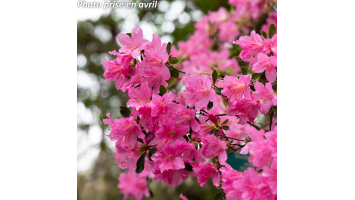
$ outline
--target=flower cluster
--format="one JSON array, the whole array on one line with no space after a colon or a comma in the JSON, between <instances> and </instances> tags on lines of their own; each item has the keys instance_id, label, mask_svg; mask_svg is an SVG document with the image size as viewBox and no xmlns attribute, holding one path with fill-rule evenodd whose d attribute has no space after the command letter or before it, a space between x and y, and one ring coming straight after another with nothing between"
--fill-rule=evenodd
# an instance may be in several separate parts
<instances>
[{"instance_id":1,"label":"flower cluster","mask_svg":"<svg viewBox=\"0 0 355 200\"><path fill-rule=\"evenodd\" d=\"M214 186L223 188L225 199L277 199L277 134L276 117L277 95L276 91L277 77L277 38L275 24L269 25L269 35L260 35L253 30L249 36L236 37L248 30L249 21L257 19L266 5L266 1L250 1L230 0L230 4L237 7L229 12L222 8L203 17L196 25L196 31L187 42L178 42L178 49L166 43L162 44L159 35L154 34L151 42L144 40L142 30L138 27L133 30L131 35L119 34L118 40L122 46L119 51L109 52L116 57L113 61L105 58L102 66L106 69L104 76L107 81L116 81L116 88L128 93L127 107L121 106L121 119L112 119L109 112L103 123L109 126L110 132L108 136L116 145L115 157L119 167L129 172L120 174L118 187L124 192L124 198L131 197L141 199L150 194L145 180L148 177L174 187L180 184L189 176L195 177L202 188L210 177ZM242 154L250 154L249 161L252 166L244 172L238 172L227 163L228 156L238 152ZM249 63L249 72L246 65L240 68L235 56L230 58L230 50L221 43L215 43L211 37L215 37L220 41L236 44L241 50L238 58L243 61ZM255 121L262 116L269 116L269 124L263 127L256 126ZM179 198L188 199L181 194Z\"/></svg>"}]
</instances>

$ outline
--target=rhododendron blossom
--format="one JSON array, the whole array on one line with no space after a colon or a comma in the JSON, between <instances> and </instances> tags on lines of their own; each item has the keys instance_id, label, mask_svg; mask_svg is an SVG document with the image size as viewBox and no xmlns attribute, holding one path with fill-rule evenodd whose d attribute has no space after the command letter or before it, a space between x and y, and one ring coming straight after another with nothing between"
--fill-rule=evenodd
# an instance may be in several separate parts
<instances>
[{"instance_id":1,"label":"rhododendron blossom","mask_svg":"<svg viewBox=\"0 0 355 200\"><path fill-rule=\"evenodd\" d=\"M129 93L127 105L120 105L120 112L123 117L119 119L112 119L109 112L103 123L109 127L110 132L108 136L111 140L116 142L114 156L119 167L128 171L120 174L118 188L122 190L125 199L131 197L138 199L150 196L147 180L159 181L173 188L183 183L188 177L192 177L202 188L210 177L214 186L224 190L218 196L228 200L238 199L243 200L264 200L277 199L277 56L276 13L272 10L274 3L263 0L255 1L230 0L231 9L220 8L218 11L210 12L195 24L196 31L185 41L177 41L177 47L162 43L159 34L153 34L151 42L143 39L142 29L138 27L134 28L131 34L118 34L118 41L122 46L117 53L116 49L109 53L117 57L112 60L105 58L103 62L105 81L116 81L116 89ZM234 169L229 163L235 154L248 155L248 163L253 166L243 171ZM255 30L259 31L262 24L257 28L251 23L265 18L260 18L261 15L267 15L268 32L262 25L262 30L268 33L262 37ZM187 200L181 193L180 199Z\"/></svg>"}]
</instances>

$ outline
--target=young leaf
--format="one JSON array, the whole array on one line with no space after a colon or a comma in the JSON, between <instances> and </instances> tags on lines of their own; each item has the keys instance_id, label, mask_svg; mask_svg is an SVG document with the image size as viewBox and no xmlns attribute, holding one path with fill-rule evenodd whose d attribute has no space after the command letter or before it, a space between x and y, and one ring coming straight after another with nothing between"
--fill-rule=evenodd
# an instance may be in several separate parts
<instances>
[{"instance_id":1,"label":"young leaf","mask_svg":"<svg viewBox=\"0 0 355 200\"><path fill-rule=\"evenodd\" d=\"M120 111L121 115L125 117L125 118L129 117L129 116L131 112L128 108L124 106L120 106Z\"/></svg>"},{"instance_id":2,"label":"young leaf","mask_svg":"<svg viewBox=\"0 0 355 200\"><path fill-rule=\"evenodd\" d=\"M211 75L213 74L209 72L201 72L202 74Z\"/></svg>"},{"instance_id":3,"label":"young leaf","mask_svg":"<svg viewBox=\"0 0 355 200\"><path fill-rule=\"evenodd\" d=\"M247 75L248 73L247 68L243 66L242 65L241 70L243 75Z\"/></svg>"},{"instance_id":4,"label":"young leaf","mask_svg":"<svg viewBox=\"0 0 355 200\"><path fill-rule=\"evenodd\" d=\"M167 89L162 85L160 85L160 87L159 91L160 91L159 95L162 96L167 92Z\"/></svg>"},{"instance_id":5,"label":"young leaf","mask_svg":"<svg viewBox=\"0 0 355 200\"><path fill-rule=\"evenodd\" d=\"M213 102L209 101L208 105L207 106L207 110L210 110L213 106Z\"/></svg>"},{"instance_id":6,"label":"young leaf","mask_svg":"<svg viewBox=\"0 0 355 200\"><path fill-rule=\"evenodd\" d=\"M225 130L229 130L229 126L222 126L222 129Z\"/></svg>"},{"instance_id":7,"label":"young leaf","mask_svg":"<svg viewBox=\"0 0 355 200\"><path fill-rule=\"evenodd\" d=\"M171 64L175 64L178 63L178 59L175 57L170 57L169 60L170 65Z\"/></svg>"},{"instance_id":8,"label":"young leaf","mask_svg":"<svg viewBox=\"0 0 355 200\"><path fill-rule=\"evenodd\" d=\"M221 124L225 124L228 123L229 119L227 119Z\"/></svg>"},{"instance_id":9,"label":"young leaf","mask_svg":"<svg viewBox=\"0 0 355 200\"><path fill-rule=\"evenodd\" d=\"M216 88L215 91L218 95L222 95L221 91L222 89L222 88Z\"/></svg>"},{"instance_id":10,"label":"young leaf","mask_svg":"<svg viewBox=\"0 0 355 200\"><path fill-rule=\"evenodd\" d=\"M155 152L157 152L157 149L153 147L154 148L149 148L149 150L148 157L150 161L154 161L151 159L151 157Z\"/></svg>"},{"instance_id":11,"label":"young leaf","mask_svg":"<svg viewBox=\"0 0 355 200\"><path fill-rule=\"evenodd\" d=\"M138 174L142 172L144 170L144 166L146 153L145 151L140 157L137 162L136 165L137 166L136 169L136 173L138 173Z\"/></svg>"},{"instance_id":12,"label":"young leaf","mask_svg":"<svg viewBox=\"0 0 355 200\"><path fill-rule=\"evenodd\" d=\"M212 74L213 82L213 84L215 84L217 79L217 72L215 69Z\"/></svg>"},{"instance_id":13,"label":"young leaf","mask_svg":"<svg viewBox=\"0 0 355 200\"><path fill-rule=\"evenodd\" d=\"M223 196L222 193L218 193L215 197L214 200L223 200Z\"/></svg>"},{"instance_id":14,"label":"young leaf","mask_svg":"<svg viewBox=\"0 0 355 200\"><path fill-rule=\"evenodd\" d=\"M251 80L256 80L259 76L259 74L258 73L254 73L251 78Z\"/></svg>"},{"instance_id":15,"label":"young leaf","mask_svg":"<svg viewBox=\"0 0 355 200\"><path fill-rule=\"evenodd\" d=\"M172 77L178 78L179 76L179 72L176 70L174 69L170 71Z\"/></svg>"},{"instance_id":16,"label":"young leaf","mask_svg":"<svg viewBox=\"0 0 355 200\"><path fill-rule=\"evenodd\" d=\"M262 34L265 39L267 38L267 33L264 31L262 31Z\"/></svg>"},{"instance_id":17,"label":"young leaf","mask_svg":"<svg viewBox=\"0 0 355 200\"><path fill-rule=\"evenodd\" d=\"M274 24L271 24L269 28L269 38L271 39L275 33L276 32L276 28Z\"/></svg>"},{"instance_id":18,"label":"young leaf","mask_svg":"<svg viewBox=\"0 0 355 200\"><path fill-rule=\"evenodd\" d=\"M209 66L213 72L214 70L215 72L215 68L213 66L209 65Z\"/></svg>"},{"instance_id":19,"label":"young leaf","mask_svg":"<svg viewBox=\"0 0 355 200\"><path fill-rule=\"evenodd\" d=\"M170 41L167 45L166 49L168 54L169 55L170 55L172 44L171 46L171 42Z\"/></svg>"}]
</instances>

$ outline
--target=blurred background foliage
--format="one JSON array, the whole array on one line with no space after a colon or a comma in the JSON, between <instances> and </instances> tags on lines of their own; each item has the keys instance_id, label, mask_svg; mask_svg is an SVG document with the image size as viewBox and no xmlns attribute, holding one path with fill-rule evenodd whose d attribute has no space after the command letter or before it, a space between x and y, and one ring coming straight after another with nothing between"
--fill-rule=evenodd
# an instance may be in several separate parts
<instances>
[{"instance_id":1,"label":"blurred background foliage","mask_svg":"<svg viewBox=\"0 0 355 200\"><path fill-rule=\"evenodd\" d=\"M119 173L125 170L119 169L113 156L114 142L107 139L108 129L101 121L107 113L111 113L111 118L120 118L119 107L126 104L128 98L126 94L116 89L113 82L108 83L104 80L102 63L105 56L110 59L114 59L107 52L121 48L116 38L119 33L128 33L135 27L140 26L143 30L145 39L151 40L153 33L158 33L162 38L163 42L171 42L176 45L178 41L185 41L194 31L194 23L209 11L216 11L220 6L229 9L228 0L199 0L171 1L158 1L158 7L149 9L143 8L128 9L124 8L112 9L97 20L82 20L77 22L77 82L78 139L77 149L78 159L77 188L78 199L85 200L100 199L104 200L115 199L124 199L117 186ZM181 192L189 199L212 199L218 191L212 184L210 179L202 189L194 178L189 177L183 184L174 188L153 180L148 184L154 196L146 199L168 199L173 200L178 199ZM152 0L142 0L138 2L152 2Z\"/></svg>"}]
</instances>

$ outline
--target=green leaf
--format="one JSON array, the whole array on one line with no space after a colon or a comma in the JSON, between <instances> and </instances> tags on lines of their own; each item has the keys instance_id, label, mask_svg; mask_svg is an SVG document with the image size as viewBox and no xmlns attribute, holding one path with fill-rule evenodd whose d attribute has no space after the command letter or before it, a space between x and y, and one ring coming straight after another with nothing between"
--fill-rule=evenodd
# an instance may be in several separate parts
<instances>
[{"instance_id":1,"label":"green leaf","mask_svg":"<svg viewBox=\"0 0 355 200\"><path fill-rule=\"evenodd\" d=\"M258 73L254 73L251 78L251 80L256 80L259 76L259 74Z\"/></svg>"},{"instance_id":2,"label":"green leaf","mask_svg":"<svg viewBox=\"0 0 355 200\"><path fill-rule=\"evenodd\" d=\"M171 46L171 42L170 41L167 45L166 49L168 54L169 55L170 55L172 44Z\"/></svg>"},{"instance_id":3,"label":"green leaf","mask_svg":"<svg viewBox=\"0 0 355 200\"><path fill-rule=\"evenodd\" d=\"M172 77L178 78L179 76L179 72L176 70L174 69L170 71Z\"/></svg>"},{"instance_id":4,"label":"green leaf","mask_svg":"<svg viewBox=\"0 0 355 200\"><path fill-rule=\"evenodd\" d=\"M222 129L225 130L229 130L229 126L222 126Z\"/></svg>"},{"instance_id":5,"label":"green leaf","mask_svg":"<svg viewBox=\"0 0 355 200\"><path fill-rule=\"evenodd\" d=\"M215 72L215 68L213 66L209 65L209 66L213 72L214 70Z\"/></svg>"},{"instance_id":6,"label":"green leaf","mask_svg":"<svg viewBox=\"0 0 355 200\"><path fill-rule=\"evenodd\" d=\"M126 36L127 34L130 38L131 37L131 33L126 33Z\"/></svg>"},{"instance_id":7,"label":"green leaf","mask_svg":"<svg viewBox=\"0 0 355 200\"><path fill-rule=\"evenodd\" d=\"M207 106L207 110L210 110L213 106L213 102L209 101L208 105Z\"/></svg>"},{"instance_id":8,"label":"green leaf","mask_svg":"<svg viewBox=\"0 0 355 200\"><path fill-rule=\"evenodd\" d=\"M276 32L276 28L274 24L271 24L269 28L269 38L271 39L275 33Z\"/></svg>"},{"instance_id":9,"label":"green leaf","mask_svg":"<svg viewBox=\"0 0 355 200\"><path fill-rule=\"evenodd\" d=\"M120 106L120 112L122 116L126 118L129 117L129 116L131 112L128 108L124 106Z\"/></svg>"},{"instance_id":10,"label":"green leaf","mask_svg":"<svg viewBox=\"0 0 355 200\"><path fill-rule=\"evenodd\" d=\"M226 138L226 135L224 134L219 138L221 139Z\"/></svg>"},{"instance_id":11,"label":"green leaf","mask_svg":"<svg viewBox=\"0 0 355 200\"><path fill-rule=\"evenodd\" d=\"M175 57L170 57L169 60L170 65L171 64L175 64L178 63L178 59Z\"/></svg>"},{"instance_id":12,"label":"green leaf","mask_svg":"<svg viewBox=\"0 0 355 200\"><path fill-rule=\"evenodd\" d=\"M241 69L243 75L247 75L248 73L248 71L246 67L242 66Z\"/></svg>"},{"instance_id":13,"label":"green leaf","mask_svg":"<svg viewBox=\"0 0 355 200\"><path fill-rule=\"evenodd\" d=\"M202 74L211 75L213 74L209 72L201 72Z\"/></svg>"},{"instance_id":14,"label":"green leaf","mask_svg":"<svg viewBox=\"0 0 355 200\"><path fill-rule=\"evenodd\" d=\"M142 142L140 143L144 143L142 139L137 137L137 141Z\"/></svg>"},{"instance_id":15,"label":"green leaf","mask_svg":"<svg viewBox=\"0 0 355 200\"><path fill-rule=\"evenodd\" d=\"M222 88L216 88L215 91L218 95L222 95L221 91L222 89Z\"/></svg>"},{"instance_id":16,"label":"green leaf","mask_svg":"<svg viewBox=\"0 0 355 200\"><path fill-rule=\"evenodd\" d=\"M223 200L223 196L222 193L218 193L218 195L217 193L214 199L215 200Z\"/></svg>"},{"instance_id":17,"label":"green leaf","mask_svg":"<svg viewBox=\"0 0 355 200\"><path fill-rule=\"evenodd\" d=\"M152 155L157 152L157 149L153 147L154 148L149 148L149 150L148 157L150 161L153 161L151 158Z\"/></svg>"},{"instance_id":18,"label":"green leaf","mask_svg":"<svg viewBox=\"0 0 355 200\"><path fill-rule=\"evenodd\" d=\"M267 38L267 33L264 31L262 31L262 34L265 39Z\"/></svg>"},{"instance_id":19,"label":"green leaf","mask_svg":"<svg viewBox=\"0 0 355 200\"><path fill-rule=\"evenodd\" d=\"M215 69L212 74L213 82L213 84L215 84L217 79L217 72Z\"/></svg>"},{"instance_id":20,"label":"green leaf","mask_svg":"<svg viewBox=\"0 0 355 200\"><path fill-rule=\"evenodd\" d=\"M228 123L229 119L227 119L221 124L225 124Z\"/></svg>"},{"instance_id":21,"label":"green leaf","mask_svg":"<svg viewBox=\"0 0 355 200\"><path fill-rule=\"evenodd\" d=\"M136 165L137 166L136 169L136 173L138 173L138 174L142 172L144 170L144 166L146 153L145 151L140 157L137 162Z\"/></svg>"},{"instance_id":22,"label":"green leaf","mask_svg":"<svg viewBox=\"0 0 355 200\"><path fill-rule=\"evenodd\" d=\"M193 171L193 170L192 166L188 163L186 161L185 166L185 170L189 171Z\"/></svg>"},{"instance_id":23,"label":"green leaf","mask_svg":"<svg viewBox=\"0 0 355 200\"><path fill-rule=\"evenodd\" d=\"M160 87L159 91L160 91L159 95L162 96L167 92L167 89L162 85L160 85Z\"/></svg>"}]
</instances>

